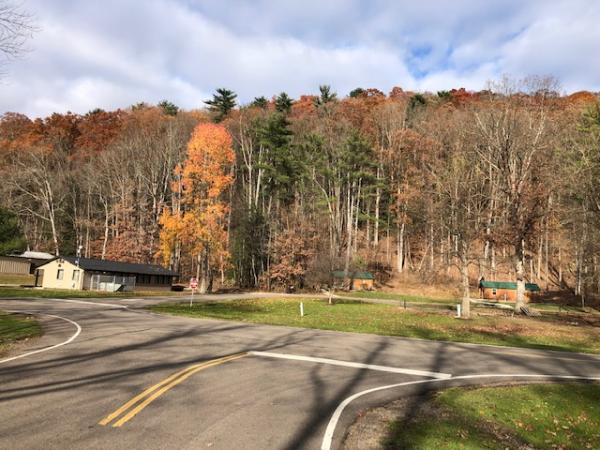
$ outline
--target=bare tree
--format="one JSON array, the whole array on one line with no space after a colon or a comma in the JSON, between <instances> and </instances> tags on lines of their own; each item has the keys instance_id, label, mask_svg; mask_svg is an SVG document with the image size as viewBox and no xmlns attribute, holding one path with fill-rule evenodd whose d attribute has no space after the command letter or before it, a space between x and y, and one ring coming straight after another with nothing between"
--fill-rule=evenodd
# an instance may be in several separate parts
<instances>
[{"instance_id":1,"label":"bare tree","mask_svg":"<svg viewBox=\"0 0 600 450\"><path fill-rule=\"evenodd\" d=\"M3 56L0 60L0 65L4 64L9 60L16 58L20 56L27 51L26 43L37 29L34 24L33 15L24 9L21 3L15 3L11 1L4 0L0 0L0 54Z\"/></svg>"},{"instance_id":2,"label":"bare tree","mask_svg":"<svg viewBox=\"0 0 600 450\"><path fill-rule=\"evenodd\" d=\"M493 201L501 206L502 225L497 228L501 231L498 236L504 243L513 247L513 260L517 283L517 296L515 309L518 313L524 304L525 288L525 271L526 245L536 231L543 215L543 202L546 192L543 180L539 175L549 160L549 138L552 134L549 117L554 81L550 79L530 79L516 82L506 79L493 87L497 97L489 101L476 115L476 120L480 142L478 150L479 156L492 170L501 181L497 194L499 199ZM529 96L522 92L530 92Z\"/></svg>"}]
</instances>

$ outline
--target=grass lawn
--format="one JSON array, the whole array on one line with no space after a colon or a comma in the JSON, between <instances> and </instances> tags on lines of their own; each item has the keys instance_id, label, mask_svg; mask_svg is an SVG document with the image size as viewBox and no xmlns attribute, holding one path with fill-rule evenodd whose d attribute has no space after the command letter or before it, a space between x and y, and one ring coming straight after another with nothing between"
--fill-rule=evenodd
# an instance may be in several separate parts
<instances>
[{"instance_id":1,"label":"grass lawn","mask_svg":"<svg viewBox=\"0 0 600 450\"><path fill-rule=\"evenodd\" d=\"M0 274L0 284L17 285L33 285L35 281L34 275L30 275L28 274L24 275L20 274Z\"/></svg>"},{"instance_id":2,"label":"grass lawn","mask_svg":"<svg viewBox=\"0 0 600 450\"><path fill-rule=\"evenodd\" d=\"M461 449L493 449L520 448L553 449L600 449L600 384L536 384L521 386L468 389L455 388L443 391L417 413L416 418L407 423L395 422L390 425L390 433L385 442L385 448L404 448L450 450Z\"/></svg>"},{"instance_id":3,"label":"grass lawn","mask_svg":"<svg viewBox=\"0 0 600 450\"><path fill-rule=\"evenodd\" d=\"M169 291L142 291L119 293L121 292L109 292L87 291L69 290L47 289L36 289L13 287L0 287L0 298L19 298L24 297L47 298L116 298L121 297L126 298L152 296L169 296L186 295L186 293Z\"/></svg>"},{"instance_id":4,"label":"grass lawn","mask_svg":"<svg viewBox=\"0 0 600 450\"><path fill-rule=\"evenodd\" d=\"M432 303L453 304L460 303L461 299L446 298L448 299L440 298L434 298L422 296L410 295L390 292L368 291L353 291L349 292L335 292L340 296L357 298L358 299L364 298L365 299L373 299L396 300L400 302L406 301L408 303Z\"/></svg>"},{"instance_id":5,"label":"grass lawn","mask_svg":"<svg viewBox=\"0 0 600 450\"><path fill-rule=\"evenodd\" d=\"M580 306L567 305L563 305L554 303L530 303L531 308L539 310L544 312L557 313L581 313L596 314L600 314L600 310L596 308L586 306L585 309Z\"/></svg>"},{"instance_id":6,"label":"grass lawn","mask_svg":"<svg viewBox=\"0 0 600 450\"><path fill-rule=\"evenodd\" d=\"M37 321L28 316L8 314L0 311L0 355L6 352L9 345L15 341L37 336L41 334L41 328Z\"/></svg>"},{"instance_id":7,"label":"grass lawn","mask_svg":"<svg viewBox=\"0 0 600 450\"><path fill-rule=\"evenodd\" d=\"M186 304L164 303L150 307L152 311L194 317L233 320L247 322L353 332L358 332L459 342L465 342L580 352L600 353L600 327L587 326L571 326L549 318L500 317L496 316L477 317L469 321L455 319L449 314L425 312L389 305L364 303L350 300L336 300L333 306L328 305L325 299L304 299L305 317L299 317L299 299L263 299L202 303L198 302L191 308Z\"/></svg>"}]
</instances>

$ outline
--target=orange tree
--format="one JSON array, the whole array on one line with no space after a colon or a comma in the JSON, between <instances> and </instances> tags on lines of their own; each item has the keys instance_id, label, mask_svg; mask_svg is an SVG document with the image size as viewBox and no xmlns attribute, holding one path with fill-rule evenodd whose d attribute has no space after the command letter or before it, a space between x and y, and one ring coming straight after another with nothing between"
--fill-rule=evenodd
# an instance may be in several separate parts
<instances>
[{"instance_id":1,"label":"orange tree","mask_svg":"<svg viewBox=\"0 0 600 450\"><path fill-rule=\"evenodd\" d=\"M232 139L225 127L215 124L201 124L194 129L187 148L187 157L182 167L175 170L176 181L173 185L175 201L172 211L165 211L161 218L161 252L165 262L171 261L174 253L178 251L192 255L197 261L196 274L199 279L200 292L209 292L212 288L214 274L220 271L222 275L229 260L227 224L229 206L224 199L224 194L233 182L232 167L234 160L234 153L232 147Z\"/></svg>"}]
</instances>

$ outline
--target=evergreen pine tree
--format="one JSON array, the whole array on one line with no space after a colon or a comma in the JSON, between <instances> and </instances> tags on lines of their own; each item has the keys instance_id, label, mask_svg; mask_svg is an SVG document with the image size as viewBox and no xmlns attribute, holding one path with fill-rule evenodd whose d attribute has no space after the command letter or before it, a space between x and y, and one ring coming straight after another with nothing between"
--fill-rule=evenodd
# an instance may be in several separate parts
<instances>
[{"instance_id":1,"label":"evergreen pine tree","mask_svg":"<svg viewBox=\"0 0 600 450\"><path fill-rule=\"evenodd\" d=\"M166 115L172 116L176 116L179 110L179 107L178 107L173 103L167 100L164 100L159 103L158 104L157 106L162 109L163 113Z\"/></svg>"},{"instance_id":2,"label":"evergreen pine tree","mask_svg":"<svg viewBox=\"0 0 600 450\"><path fill-rule=\"evenodd\" d=\"M250 106L253 107L261 108L262 109L266 109L268 105L268 100L263 96L259 96L261 97L255 97L253 101Z\"/></svg>"},{"instance_id":3,"label":"evergreen pine tree","mask_svg":"<svg viewBox=\"0 0 600 450\"><path fill-rule=\"evenodd\" d=\"M315 106L321 106L326 104L337 100L337 94L331 91L331 87L328 85L319 85L320 96L315 99Z\"/></svg>"},{"instance_id":4,"label":"evergreen pine tree","mask_svg":"<svg viewBox=\"0 0 600 450\"><path fill-rule=\"evenodd\" d=\"M278 112L286 114L290 114L293 103L293 99L285 92L281 92L275 99L275 107Z\"/></svg>"},{"instance_id":5,"label":"evergreen pine tree","mask_svg":"<svg viewBox=\"0 0 600 450\"><path fill-rule=\"evenodd\" d=\"M23 251L26 247L26 241L18 223L18 220L15 214L7 210L0 208L0 255Z\"/></svg>"},{"instance_id":6,"label":"evergreen pine tree","mask_svg":"<svg viewBox=\"0 0 600 450\"><path fill-rule=\"evenodd\" d=\"M209 106L209 110L215 114L214 122L221 122L236 105L237 94L230 90L223 88L218 88L212 99L203 102Z\"/></svg>"}]
</instances>

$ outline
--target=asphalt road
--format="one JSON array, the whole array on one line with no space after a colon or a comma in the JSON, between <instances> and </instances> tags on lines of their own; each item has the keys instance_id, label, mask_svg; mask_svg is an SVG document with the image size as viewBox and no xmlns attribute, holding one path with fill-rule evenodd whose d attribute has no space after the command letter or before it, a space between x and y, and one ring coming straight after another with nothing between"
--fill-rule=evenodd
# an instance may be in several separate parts
<instances>
[{"instance_id":1,"label":"asphalt road","mask_svg":"<svg viewBox=\"0 0 600 450\"><path fill-rule=\"evenodd\" d=\"M47 333L31 345L0 358L0 449L100 448L123 449L302 449L339 448L348 427L365 408L406 397L413 402L406 412L410 415L429 390L451 385L546 379L538 375L558 377L600 377L600 360L598 356L462 344L210 320L154 315L141 308L160 299L82 300L0 300L0 309L35 313L44 324Z\"/></svg>"}]
</instances>

